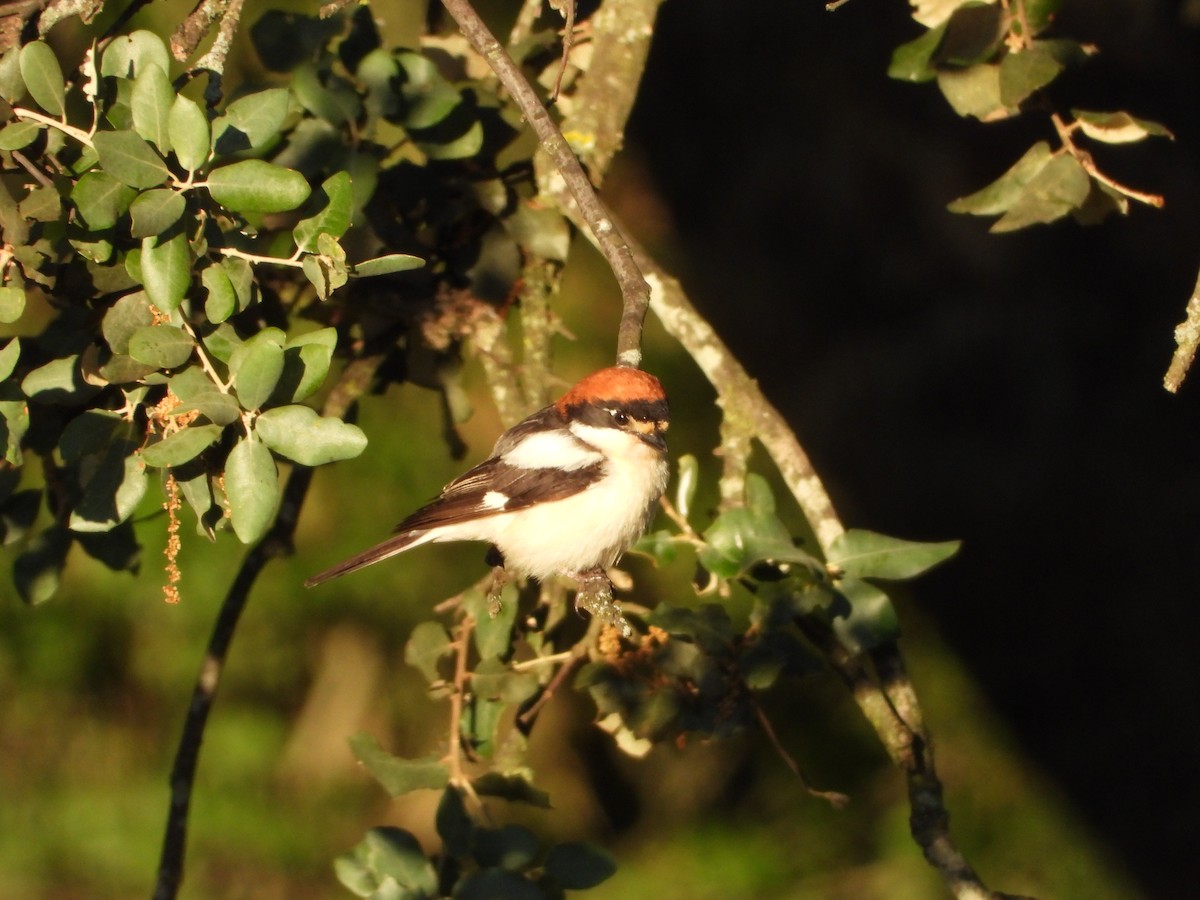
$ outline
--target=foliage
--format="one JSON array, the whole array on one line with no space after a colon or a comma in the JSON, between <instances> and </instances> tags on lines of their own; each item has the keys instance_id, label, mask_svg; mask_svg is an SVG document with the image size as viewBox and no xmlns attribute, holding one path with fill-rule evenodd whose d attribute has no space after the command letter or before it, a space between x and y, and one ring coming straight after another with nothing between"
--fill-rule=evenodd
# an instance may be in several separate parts
<instances>
[{"instance_id":1,"label":"foliage","mask_svg":"<svg viewBox=\"0 0 1200 900\"><path fill-rule=\"evenodd\" d=\"M923 35L895 49L889 69L890 77L911 82L934 82L956 114L989 123L1009 119L1027 110L1044 108L1044 93L1064 72L1081 66L1098 51L1096 47L1065 38L1048 38L1043 35L1051 26L1062 0L949 0L919 3L914 0L914 18L927 28ZM1084 224L1095 224L1113 213L1127 214L1130 199L1161 206L1162 199L1121 185L1100 171L1090 153L1075 143L1078 134L1105 145L1132 143L1153 136L1172 137L1166 128L1123 111L1099 112L1075 109L1067 116L1050 113L1060 146L1054 149L1045 141L1036 142L1006 173L989 185L948 205L952 212L998 217L991 227L992 232L1006 232L1071 216Z\"/></svg>"}]
</instances>

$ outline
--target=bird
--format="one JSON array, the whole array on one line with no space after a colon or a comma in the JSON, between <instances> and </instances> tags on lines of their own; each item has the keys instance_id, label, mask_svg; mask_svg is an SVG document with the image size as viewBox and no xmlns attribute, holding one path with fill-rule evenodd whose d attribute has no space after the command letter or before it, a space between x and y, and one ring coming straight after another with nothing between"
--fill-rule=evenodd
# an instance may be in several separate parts
<instances>
[{"instance_id":1,"label":"bird","mask_svg":"<svg viewBox=\"0 0 1200 900\"><path fill-rule=\"evenodd\" d=\"M305 587L312 587L430 542L483 541L495 548L506 573L544 581L559 575L578 578L610 568L647 529L669 477L665 434L669 425L669 405L663 386L655 376L633 367L619 366L596 370L572 386L561 398L509 428L498 439L489 457L445 486L439 496L401 521L390 538L306 579Z\"/></svg>"}]
</instances>

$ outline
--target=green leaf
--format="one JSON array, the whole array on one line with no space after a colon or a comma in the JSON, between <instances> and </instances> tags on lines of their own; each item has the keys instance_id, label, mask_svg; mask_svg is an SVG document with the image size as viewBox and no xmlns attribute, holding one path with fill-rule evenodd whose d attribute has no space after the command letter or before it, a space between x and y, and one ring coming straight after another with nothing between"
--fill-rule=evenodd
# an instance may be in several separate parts
<instances>
[{"instance_id":1,"label":"green leaf","mask_svg":"<svg viewBox=\"0 0 1200 900\"><path fill-rule=\"evenodd\" d=\"M1060 155L1051 160L1037 175L1026 184L1020 195L1004 215L989 229L996 233L1011 231L1034 224L1051 222L1077 209L1085 202L1090 190L1091 181L1077 159L1069 155Z\"/></svg>"},{"instance_id":2,"label":"green leaf","mask_svg":"<svg viewBox=\"0 0 1200 900\"><path fill-rule=\"evenodd\" d=\"M26 396L37 399L41 403L61 405L76 405L84 402L96 394L99 389L83 380L80 365L80 356L77 354L55 359L29 372L21 382L21 389Z\"/></svg>"},{"instance_id":3,"label":"green leaf","mask_svg":"<svg viewBox=\"0 0 1200 900\"><path fill-rule=\"evenodd\" d=\"M371 829L352 853L341 856L335 862L336 873L342 884L361 897L368 897L372 900L430 900L438 896L438 881L436 869L413 836L402 829L389 827L377 827Z\"/></svg>"},{"instance_id":4,"label":"green leaf","mask_svg":"<svg viewBox=\"0 0 1200 900\"><path fill-rule=\"evenodd\" d=\"M147 64L142 67L134 81L131 102L133 128L139 135L152 143L164 154L172 150L169 127L169 117L177 95L164 69L155 64Z\"/></svg>"},{"instance_id":5,"label":"green leaf","mask_svg":"<svg viewBox=\"0 0 1200 900\"><path fill-rule=\"evenodd\" d=\"M19 338L14 337L9 339L2 350L0 350L0 381L4 381L10 377L20 357L20 343ZM14 290L5 288L4 290Z\"/></svg>"},{"instance_id":6,"label":"green leaf","mask_svg":"<svg viewBox=\"0 0 1200 900\"><path fill-rule=\"evenodd\" d=\"M89 171L81 176L72 189L70 196L80 215L89 228L99 230L111 228L129 208L132 200L138 195L135 190L103 171Z\"/></svg>"},{"instance_id":7,"label":"green leaf","mask_svg":"<svg viewBox=\"0 0 1200 900\"><path fill-rule=\"evenodd\" d=\"M226 462L225 485L234 532L242 543L253 543L264 535L274 519L279 501L276 466L270 452L264 444L252 437L243 437L230 452Z\"/></svg>"},{"instance_id":8,"label":"green leaf","mask_svg":"<svg viewBox=\"0 0 1200 900\"><path fill-rule=\"evenodd\" d=\"M21 150L37 139L44 126L31 121L11 121L0 130L0 150L8 151Z\"/></svg>"},{"instance_id":9,"label":"green leaf","mask_svg":"<svg viewBox=\"0 0 1200 900\"><path fill-rule=\"evenodd\" d=\"M1159 136L1174 139L1173 133L1164 126L1156 122L1133 117L1128 112L1097 112L1076 109L1071 111L1082 132L1092 139L1112 144L1136 142L1150 136Z\"/></svg>"},{"instance_id":10,"label":"green leaf","mask_svg":"<svg viewBox=\"0 0 1200 900\"><path fill-rule=\"evenodd\" d=\"M133 131L122 130L99 132L92 137L103 170L121 182L134 188L145 189L159 186L166 181L170 173L164 161L149 143Z\"/></svg>"},{"instance_id":11,"label":"green leaf","mask_svg":"<svg viewBox=\"0 0 1200 900\"><path fill-rule=\"evenodd\" d=\"M218 324L226 320L237 311L237 295L225 269L219 265L210 265L201 271L201 282L207 293L205 304L205 313L210 322Z\"/></svg>"},{"instance_id":12,"label":"green leaf","mask_svg":"<svg viewBox=\"0 0 1200 900\"><path fill-rule=\"evenodd\" d=\"M839 586L839 593L848 600L850 607L849 615L833 617L833 628L842 644L853 653L858 654L898 638L900 634L899 619L889 598L879 587L857 579L844 579Z\"/></svg>"},{"instance_id":13,"label":"green leaf","mask_svg":"<svg viewBox=\"0 0 1200 900\"><path fill-rule=\"evenodd\" d=\"M436 756L413 760L399 758L383 750L373 736L365 733L359 733L348 739L354 755L391 796L399 796L415 790L444 788L449 782L449 771L444 762Z\"/></svg>"},{"instance_id":14,"label":"green leaf","mask_svg":"<svg viewBox=\"0 0 1200 900\"><path fill-rule=\"evenodd\" d=\"M157 324L136 329L129 338L128 352L131 357L139 362L162 369L169 369L183 365L190 358L195 347L195 343L191 337L179 327L166 324Z\"/></svg>"},{"instance_id":15,"label":"green leaf","mask_svg":"<svg viewBox=\"0 0 1200 900\"><path fill-rule=\"evenodd\" d=\"M357 263L352 267L351 274L357 277L371 277L420 268L425 265L425 261L418 257L405 254L391 254L370 259Z\"/></svg>"},{"instance_id":16,"label":"green leaf","mask_svg":"<svg viewBox=\"0 0 1200 900\"><path fill-rule=\"evenodd\" d=\"M259 409L266 403L278 383L284 367L284 352L282 344L276 337L278 329L260 331L236 349L230 360L230 370L233 380L233 386L243 407L248 410Z\"/></svg>"},{"instance_id":17,"label":"green leaf","mask_svg":"<svg viewBox=\"0 0 1200 900\"><path fill-rule=\"evenodd\" d=\"M1015 203L1028 183L1039 174L1054 156L1047 142L1041 141L1032 146L1018 162L993 183L973 194L958 199L947 205L951 212L981 215L995 215L1003 213Z\"/></svg>"},{"instance_id":18,"label":"green leaf","mask_svg":"<svg viewBox=\"0 0 1200 900\"><path fill-rule=\"evenodd\" d=\"M206 163L210 154L211 141L210 126L206 115L199 105L183 95L177 95L173 101L168 120L168 130L170 141L180 165L189 172L197 170Z\"/></svg>"},{"instance_id":19,"label":"green leaf","mask_svg":"<svg viewBox=\"0 0 1200 900\"><path fill-rule=\"evenodd\" d=\"M11 324L20 319L24 312L26 300L26 294L24 288L12 286L0 287L0 324Z\"/></svg>"},{"instance_id":20,"label":"green leaf","mask_svg":"<svg viewBox=\"0 0 1200 900\"><path fill-rule=\"evenodd\" d=\"M134 441L118 440L110 445L83 485L83 494L71 513L68 524L71 530L78 532L106 532L128 519L144 496L147 488L148 478L145 465L135 452L137 445Z\"/></svg>"},{"instance_id":21,"label":"green leaf","mask_svg":"<svg viewBox=\"0 0 1200 900\"><path fill-rule=\"evenodd\" d=\"M360 455L368 441L361 428L335 417L321 417L310 407L298 405L289 405L266 410L255 421L255 432L270 448L284 457L308 466L315 466Z\"/></svg>"},{"instance_id":22,"label":"green leaf","mask_svg":"<svg viewBox=\"0 0 1200 900\"><path fill-rule=\"evenodd\" d=\"M285 348L284 357L284 369L275 393L277 397L282 397L293 402L298 402L307 398L317 391L323 383L329 371L336 342L336 329L326 328L290 340Z\"/></svg>"},{"instance_id":23,"label":"green leaf","mask_svg":"<svg viewBox=\"0 0 1200 900\"><path fill-rule=\"evenodd\" d=\"M967 3L955 10L945 25L945 33L935 55L935 62L940 67L944 65L956 67L972 66L992 59L1000 48L1007 34L1004 11L996 3Z\"/></svg>"},{"instance_id":24,"label":"green leaf","mask_svg":"<svg viewBox=\"0 0 1200 900\"><path fill-rule=\"evenodd\" d=\"M135 78L148 65L156 65L164 72L170 72L170 56L163 40L154 32L146 30L138 30L128 34L115 37L105 49L101 60L100 73L104 76L115 76L121 79Z\"/></svg>"},{"instance_id":25,"label":"green leaf","mask_svg":"<svg viewBox=\"0 0 1200 900\"><path fill-rule=\"evenodd\" d=\"M229 104L223 116L219 117L213 124L216 150L221 155L243 150L263 147L277 137L288 113L289 101L289 91L285 88L271 88L244 96Z\"/></svg>"},{"instance_id":26,"label":"green leaf","mask_svg":"<svg viewBox=\"0 0 1200 900\"><path fill-rule=\"evenodd\" d=\"M0 97L13 106L19 105L27 93L25 85L20 73L20 48L12 47L6 51L0 54Z\"/></svg>"},{"instance_id":27,"label":"green leaf","mask_svg":"<svg viewBox=\"0 0 1200 900\"><path fill-rule=\"evenodd\" d=\"M311 192L308 182L299 172L259 160L246 160L215 169L208 175L207 187L215 200L232 211L243 214L283 212L297 208L306 200Z\"/></svg>"},{"instance_id":28,"label":"green leaf","mask_svg":"<svg viewBox=\"0 0 1200 900\"><path fill-rule=\"evenodd\" d=\"M443 680L439 670L439 661L450 653L452 649L451 641L444 627L439 622L425 621L415 626L405 646L404 657L405 663L418 669L432 685Z\"/></svg>"},{"instance_id":29,"label":"green leaf","mask_svg":"<svg viewBox=\"0 0 1200 900\"><path fill-rule=\"evenodd\" d=\"M105 532L84 532L76 534L76 541L86 554L100 562L112 571L122 571L137 572L141 558L141 551L132 522L128 520Z\"/></svg>"},{"instance_id":30,"label":"green leaf","mask_svg":"<svg viewBox=\"0 0 1200 900\"><path fill-rule=\"evenodd\" d=\"M685 454L679 457L677 464L678 473L676 485L675 504L676 510L685 521L689 518L692 504L699 481L699 464L697 458L691 454Z\"/></svg>"},{"instance_id":31,"label":"green leaf","mask_svg":"<svg viewBox=\"0 0 1200 900\"><path fill-rule=\"evenodd\" d=\"M479 796L493 796L513 802L517 802L543 809L551 809L550 795L534 786L525 775L516 773L501 773L494 770L472 779L471 785Z\"/></svg>"},{"instance_id":32,"label":"green leaf","mask_svg":"<svg viewBox=\"0 0 1200 900\"><path fill-rule=\"evenodd\" d=\"M1036 44L1019 52L1008 52L1000 63L1000 99L1004 106L1015 109L1033 93L1051 83L1064 68L1050 48Z\"/></svg>"},{"instance_id":33,"label":"green leaf","mask_svg":"<svg viewBox=\"0 0 1200 900\"><path fill-rule=\"evenodd\" d=\"M39 106L49 114L61 117L65 111L65 84L61 68L54 52L47 44L41 41L34 41L21 48L19 59L20 74L30 95Z\"/></svg>"},{"instance_id":34,"label":"green leaf","mask_svg":"<svg viewBox=\"0 0 1200 900\"><path fill-rule=\"evenodd\" d=\"M228 277L236 295L239 310L243 310L249 307L254 299L256 287L253 270L249 262L243 258L233 257L226 257L220 262Z\"/></svg>"},{"instance_id":35,"label":"green leaf","mask_svg":"<svg viewBox=\"0 0 1200 900\"><path fill-rule=\"evenodd\" d=\"M138 329L152 325L155 317L150 307L149 299L143 290L119 298L105 314L101 324L102 335L114 353L121 354L128 353L130 338Z\"/></svg>"},{"instance_id":36,"label":"green leaf","mask_svg":"<svg viewBox=\"0 0 1200 900\"><path fill-rule=\"evenodd\" d=\"M299 248L306 251L316 250L319 235L325 233L339 239L350 226L353 198L353 189L349 173L340 170L325 181L311 199L317 203L319 211L297 223L293 232L294 240Z\"/></svg>"},{"instance_id":37,"label":"green leaf","mask_svg":"<svg viewBox=\"0 0 1200 900\"><path fill-rule=\"evenodd\" d=\"M962 69L945 69L939 71L937 77L938 85L946 99L957 114L964 117L973 116L982 121L993 121L1009 117L1013 111L1006 107L1001 96L999 64L981 64Z\"/></svg>"},{"instance_id":38,"label":"green leaf","mask_svg":"<svg viewBox=\"0 0 1200 900\"><path fill-rule=\"evenodd\" d=\"M765 480L754 474L747 477L747 505L726 510L704 533L706 545L698 552L698 560L703 567L721 579L729 579L742 576L761 563L767 562L786 568L795 563L813 570L823 568L815 558L795 546L790 534L774 513L774 503Z\"/></svg>"},{"instance_id":39,"label":"green leaf","mask_svg":"<svg viewBox=\"0 0 1200 900\"><path fill-rule=\"evenodd\" d=\"M196 457L220 438L223 430L219 425L195 425L185 428L166 437L157 443L149 445L142 451L141 456L147 466L162 468L181 465Z\"/></svg>"},{"instance_id":40,"label":"green leaf","mask_svg":"<svg viewBox=\"0 0 1200 900\"><path fill-rule=\"evenodd\" d=\"M146 238L163 234L183 216L186 206L185 197L180 193L171 189L164 188L146 191L138 195L129 206L132 222L130 230L131 236L137 238Z\"/></svg>"},{"instance_id":41,"label":"green leaf","mask_svg":"<svg viewBox=\"0 0 1200 900\"><path fill-rule=\"evenodd\" d=\"M507 656L511 648L512 638L512 627L515 621L518 602L518 593L514 584L506 583L501 592L499 609L492 616L490 591L483 589L468 589L463 596L463 605L475 619L476 625L473 635L473 640L481 659Z\"/></svg>"},{"instance_id":42,"label":"green leaf","mask_svg":"<svg viewBox=\"0 0 1200 900\"><path fill-rule=\"evenodd\" d=\"M53 185L42 185L32 189L26 197L19 204L18 211L24 218L41 222L56 222L62 215L62 197L57 186Z\"/></svg>"},{"instance_id":43,"label":"green leaf","mask_svg":"<svg viewBox=\"0 0 1200 900\"><path fill-rule=\"evenodd\" d=\"M63 527L56 525L48 528L35 536L13 563L13 580L18 593L24 602L35 606L50 599L57 590L72 540L71 534Z\"/></svg>"},{"instance_id":44,"label":"green leaf","mask_svg":"<svg viewBox=\"0 0 1200 900\"><path fill-rule=\"evenodd\" d=\"M933 58L941 42L945 32L945 25L943 24L927 31L916 39L897 47L893 53L887 73L893 79L917 83L929 81L936 77L937 71L933 64Z\"/></svg>"},{"instance_id":45,"label":"green leaf","mask_svg":"<svg viewBox=\"0 0 1200 900\"><path fill-rule=\"evenodd\" d=\"M909 541L864 530L851 529L836 537L828 549L827 561L849 576L857 578L878 578L890 580L905 580L914 578L951 557L960 549L961 541L951 541L931 543Z\"/></svg>"},{"instance_id":46,"label":"green leaf","mask_svg":"<svg viewBox=\"0 0 1200 900\"><path fill-rule=\"evenodd\" d=\"M146 292L152 304L165 313L171 313L178 309L190 287L193 258L186 234L180 231L165 241L160 237L146 237L142 239L141 254L141 272Z\"/></svg>"},{"instance_id":47,"label":"green leaf","mask_svg":"<svg viewBox=\"0 0 1200 900\"><path fill-rule=\"evenodd\" d=\"M349 269L345 262L345 252L332 236L325 233L317 235L319 253L305 256L303 260L303 272L317 291L318 297L322 300L327 299L336 290L345 284L349 276Z\"/></svg>"},{"instance_id":48,"label":"green leaf","mask_svg":"<svg viewBox=\"0 0 1200 900\"><path fill-rule=\"evenodd\" d=\"M567 890L586 890L601 884L615 873L617 868L615 861L606 851L589 843L579 842L570 842L554 846L546 857L545 872Z\"/></svg>"}]
</instances>

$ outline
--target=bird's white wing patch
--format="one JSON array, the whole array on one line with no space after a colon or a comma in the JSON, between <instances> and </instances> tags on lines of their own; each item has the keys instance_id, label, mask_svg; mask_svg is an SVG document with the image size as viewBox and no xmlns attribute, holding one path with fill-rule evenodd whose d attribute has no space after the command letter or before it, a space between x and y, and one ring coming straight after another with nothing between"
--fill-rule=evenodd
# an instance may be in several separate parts
<instances>
[{"instance_id":1,"label":"bird's white wing patch","mask_svg":"<svg viewBox=\"0 0 1200 900\"><path fill-rule=\"evenodd\" d=\"M502 456L503 461L509 465L526 469L557 468L566 471L573 471L591 466L603 461L604 457L601 453L586 446L571 433L563 431L546 431L526 435Z\"/></svg>"},{"instance_id":2,"label":"bird's white wing patch","mask_svg":"<svg viewBox=\"0 0 1200 900\"><path fill-rule=\"evenodd\" d=\"M491 510L503 510L506 506L510 498L504 492L493 490L485 493L482 498L480 504L481 508Z\"/></svg>"}]
</instances>

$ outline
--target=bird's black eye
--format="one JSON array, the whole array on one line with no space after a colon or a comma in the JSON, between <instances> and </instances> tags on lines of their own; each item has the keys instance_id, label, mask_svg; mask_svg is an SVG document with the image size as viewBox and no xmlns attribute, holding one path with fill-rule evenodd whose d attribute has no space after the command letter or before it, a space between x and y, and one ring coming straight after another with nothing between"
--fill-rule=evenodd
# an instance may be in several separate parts
<instances>
[{"instance_id":1,"label":"bird's black eye","mask_svg":"<svg viewBox=\"0 0 1200 900\"><path fill-rule=\"evenodd\" d=\"M613 409L609 411L614 422L619 426L623 427L629 423L629 416L624 412L618 409Z\"/></svg>"}]
</instances>

